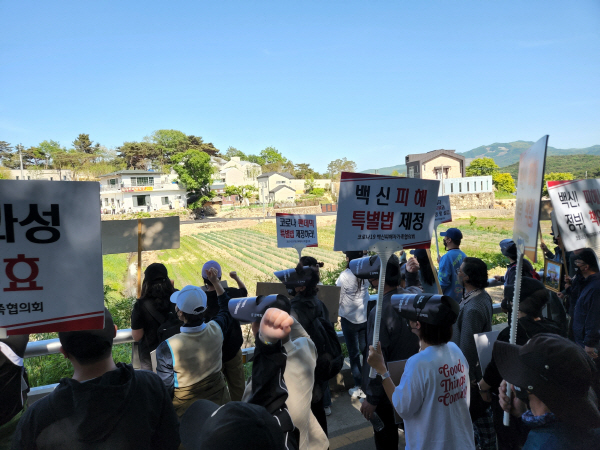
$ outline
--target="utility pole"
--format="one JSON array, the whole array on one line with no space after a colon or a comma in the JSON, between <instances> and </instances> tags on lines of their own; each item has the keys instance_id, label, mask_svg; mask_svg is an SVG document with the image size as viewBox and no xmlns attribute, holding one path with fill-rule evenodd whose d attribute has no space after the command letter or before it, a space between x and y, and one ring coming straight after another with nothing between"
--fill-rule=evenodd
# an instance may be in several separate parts
<instances>
[{"instance_id":1,"label":"utility pole","mask_svg":"<svg viewBox=\"0 0 600 450\"><path fill-rule=\"evenodd\" d=\"M20 144L16 146L19 152L20 163L20 167L21 179L24 180L24 172L23 165L22 152L22 148L23 148L22 144Z\"/></svg>"}]
</instances>

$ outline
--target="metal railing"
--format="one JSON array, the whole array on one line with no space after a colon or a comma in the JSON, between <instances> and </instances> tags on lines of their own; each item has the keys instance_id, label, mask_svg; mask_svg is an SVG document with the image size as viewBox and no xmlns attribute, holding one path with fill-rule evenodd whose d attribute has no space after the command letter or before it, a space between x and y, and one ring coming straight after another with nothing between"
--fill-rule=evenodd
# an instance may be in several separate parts
<instances>
[{"instance_id":1,"label":"metal railing","mask_svg":"<svg viewBox=\"0 0 600 450\"><path fill-rule=\"evenodd\" d=\"M59 353L60 345L59 338L54 339L28 342L24 357L27 358L42 356ZM51 393L56 387L58 383L42 386L32 387L28 396L30 404ZM113 342L113 345L125 344L134 342L131 329L122 329L117 331L117 334ZM254 354L254 347L251 347L242 349L243 361L244 363L252 361ZM493 315L502 312L501 307L499 303L493 303ZM337 335L340 343L346 343L342 331L338 331ZM371 294L371 300L376 300L377 296Z\"/></svg>"}]
</instances>

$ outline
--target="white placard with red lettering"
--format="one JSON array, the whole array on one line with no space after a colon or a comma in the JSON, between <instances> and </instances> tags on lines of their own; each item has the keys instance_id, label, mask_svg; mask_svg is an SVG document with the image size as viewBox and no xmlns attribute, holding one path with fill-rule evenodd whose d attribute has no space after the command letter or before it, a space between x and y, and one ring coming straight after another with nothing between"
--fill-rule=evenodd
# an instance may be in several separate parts
<instances>
[{"instance_id":1,"label":"white placard with red lettering","mask_svg":"<svg viewBox=\"0 0 600 450\"><path fill-rule=\"evenodd\" d=\"M516 210L513 229L513 239L516 243L520 237L523 241L525 246L525 255L533 262L537 262L537 246L538 230L543 182L548 135L545 135L531 147L520 155L516 205Z\"/></svg>"},{"instance_id":2,"label":"white placard with red lettering","mask_svg":"<svg viewBox=\"0 0 600 450\"><path fill-rule=\"evenodd\" d=\"M276 213L277 243L278 248L297 248L301 246L308 247L317 247L318 243L316 221L316 215L304 215L281 213Z\"/></svg>"},{"instance_id":3,"label":"white placard with red lettering","mask_svg":"<svg viewBox=\"0 0 600 450\"><path fill-rule=\"evenodd\" d=\"M104 318L104 303L100 211L98 207L100 185L96 182L29 181L0 180L0 327L3 334L19 334L103 328Z\"/></svg>"},{"instance_id":4,"label":"white placard with red lettering","mask_svg":"<svg viewBox=\"0 0 600 450\"><path fill-rule=\"evenodd\" d=\"M439 196L437 200L436 212L435 213L435 227L443 223L452 222L452 217L450 199L449 194L444 196Z\"/></svg>"},{"instance_id":5,"label":"white placard with red lettering","mask_svg":"<svg viewBox=\"0 0 600 450\"><path fill-rule=\"evenodd\" d=\"M600 179L586 179L585 180L563 181L547 181L548 189L552 204L555 220L558 230L555 229L555 235L559 233L566 250L571 251L587 247L595 249L597 254L600 253Z\"/></svg>"},{"instance_id":6,"label":"white placard with red lettering","mask_svg":"<svg viewBox=\"0 0 600 450\"><path fill-rule=\"evenodd\" d=\"M335 251L367 250L376 243L390 241L396 242L404 248L430 248L438 196L439 181L421 179L343 172L341 178L334 247Z\"/></svg>"}]
</instances>

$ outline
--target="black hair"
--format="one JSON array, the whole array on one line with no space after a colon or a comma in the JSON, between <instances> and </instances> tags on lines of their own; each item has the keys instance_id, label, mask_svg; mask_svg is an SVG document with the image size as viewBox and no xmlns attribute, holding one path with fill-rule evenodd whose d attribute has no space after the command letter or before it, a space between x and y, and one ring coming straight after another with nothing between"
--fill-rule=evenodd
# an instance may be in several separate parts
<instances>
[{"instance_id":1,"label":"black hair","mask_svg":"<svg viewBox=\"0 0 600 450\"><path fill-rule=\"evenodd\" d=\"M74 357L77 362L82 365L90 365L105 359L111 354L112 344L101 337L90 334L82 333L77 333L62 337L59 335L61 345L70 356Z\"/></svg>"},{"instance_id":2,"label":"black hair","mask_svg":"<svg viewBox=\"0 0 600 450\"><path fill-rule=\"evenodd\" d=\"M204 312L203 312L199 314L189 314L182 311L181 312L181 313L183 317L186 321L185 326L190 327L197 326L201 325L204 321Z\"/></svg>"},{"instance_id":3,"label":"black hair","mask_svg":"<svg viewBox=\"0 0 600 450\"><path fill-rule=\"evenodd\" d=\"M459 247L461 244L462 239L457 239L449 238L453 243L455 245Z\"/></svg>"},{"instance_id":4,"label":"black hair","mask_svg":"<svg viewBox=\"0 0 600 450\"><path fill-rule=\"evenodd\" d=\"M421 273L423 277L424 282L429 285L436 285L435 279L429 259L425 254L425 257L418 257L416 258L419 264Z\"/></svg>"},{"instance_id":5,"label":"black hair","mask_svg":"<svg viewBox=\"0 0 600 450\"><path fill-rule=\"evenodd\" d=\"M319 269L313 266L309 265L307 270L311 271L310 272L310 278L305 285L305 289L299 293L300 296L305 297L313 297L317 295L318 290L317 286L320 280ZM306 264L306 262L302 262L302 258L296 269L299 273L304 271L303 263ZM312 258L315 262L317 261L313 258ZM311 258L310 256L305 258Z\"/></svg>"},{"instance_id":6,"label":"black hair","mask_svg":"<svg viewBox=\"0 0 600 450\"><path fill-rule=\"evenodd\" d=\"M453 325L450 323L435 325L419 321L421 325L420 334L420 339L424 342L430 345L440 345L445 344L451 340L453 332Z\"/></svg>"},{"instance_id":7,"label":"black hair","mask_svg":"<svg viewBox=\"0 0 600 450\"><path fill-rule=\"evenodd\" d=\"M165 313L169 311L171 307L170 304L170 296L176 291L169 278L160 279L150 282L145 277L142 285L141 294L138 300L140 304L145 301L152 301L154 308L160 312Z\"/></svg>"},{"instance_id":8,"label":"black hair","mask_svg":"<svg viewBox=\"0 0 600 450\"><path fill-rule=\"evenodd\" d=\"M469 277L468 283L478 289L482 289L488 286L488 269L486 264L481 259L472 257L465 257L463 260L464 268L462 269L465 274Z\"/></svg>"},{"instance_id":9,"label":"black hair","mask_svg":"<svg viewBox=\"0 0 600 450\"><path fill-rule=\"evenodd\" d=\"M205 278L203 278L203 281L205 286L210 287L208 286L214 287L212 283L211 283L209 279ZM221 277L218 277L219 280L221 280Z\"/></svg>"},{"instance_id":10,"label":"black hair","mask_svg":"<svg viewBox=\"0 0 600 450\"><path fill-rule=\"evenodd\" d=\"M325 265L324 264L323 262L318 262L314 257L308 256L304 256L300 258L300 263L302 266L317 267L321 268Z\"/></svg>"},{"instance_id":11,"label":"black hair","mask_svg":"<svg viewBox=\"0 0 600 450\"><path fill-rule=\"evenodd\" d=\"M393 253L388 261L386 266L386 270L385 283L389 286L396 287L400 285L401 280L400 265L398 257Z\"/></svg>"}]
</instances>

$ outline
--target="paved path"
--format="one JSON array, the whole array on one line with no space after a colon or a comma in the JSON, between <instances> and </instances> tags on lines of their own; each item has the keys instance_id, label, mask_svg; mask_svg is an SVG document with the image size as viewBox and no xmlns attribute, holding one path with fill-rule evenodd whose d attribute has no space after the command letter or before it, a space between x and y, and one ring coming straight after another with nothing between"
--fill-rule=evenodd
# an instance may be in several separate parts
<instances>
[{"instance_id":1,"label":"paved path","mask_svg":"<svg viewBox=\"0 0 600 450\"><path fill-rule=\"evenodd\" d=\"M360 403L358 399L353 399L348 395L347 391L332 392L332 414L327 417L330 445L330 450L375 450L375 446L373 436L373 429L370 422L366 421L360 412ZM405 449L404 442L403 432L400 430L400 442L399 449Z\"/></svg>"}]
</instances>

